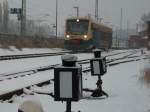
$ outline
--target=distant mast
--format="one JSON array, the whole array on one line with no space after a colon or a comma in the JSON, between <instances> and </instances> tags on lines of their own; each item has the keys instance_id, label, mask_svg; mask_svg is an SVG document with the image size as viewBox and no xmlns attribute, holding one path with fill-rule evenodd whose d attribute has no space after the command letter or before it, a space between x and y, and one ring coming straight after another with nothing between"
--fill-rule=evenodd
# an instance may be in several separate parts
<instances>
[{"instance_id":1,"label":"distant mast","mask_svg":"<svg viewBox=\"0 0 150 112\"><path fill-rule=\"evenodd\" d=\"M147 47L148 45L148 50L150 50L150 19L147 23L148 25L147 30L148 40L148 44Z\"/></svg>"},{"instance_id":2,"label":"distant mast","mask_svg":"<svg viewBox=\"0 0 150 112\"><path fill-rule=\"evenodd\" d=\"M148 29L147 27L148 31L148 36L150 41L150 20L146 23L148 23Z\"/></svg>"},{"instance_id":3,"label":"distant mast","mask_svg":"<svg viewBox=\"0 0 150 112\"><path fill-rule=\"evenodd\" d=\"M98 11L99 7L98 2L99 4L98 0L96 0L95 3L95 19L98 23L98 17L99 19L98 15Z\"/></svg>"},{"instance_id":4,"label":"distant mast","mask_svg":"<svg viewBox=\"0 0 150 112\"><path fill-rule=\"evenodd\" d=\"M22 0L22 6L21 19L21 35L25 35L26 33L26 0Z\"/></svg>"}]
</instances>

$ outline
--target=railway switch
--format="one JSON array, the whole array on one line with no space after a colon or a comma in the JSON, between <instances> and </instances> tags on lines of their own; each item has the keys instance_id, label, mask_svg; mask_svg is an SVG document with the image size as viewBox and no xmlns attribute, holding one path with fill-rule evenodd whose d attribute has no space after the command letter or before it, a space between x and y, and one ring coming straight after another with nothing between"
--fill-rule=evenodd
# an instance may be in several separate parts
<instances>
[{"instance_id":1,"label":"railway switch","mask_svg":"<svg viewBox=\"0 0 150 112\"><path fill-rule=\"evenodd\" d=\"M98 76L98 80L96 84L97 88L95 89L91 95L91 96L95 97L99 97L105 95L107 98L108 96L108 94L102 90L102 82L103 84L101 77L103 75L107 72L106 57L101 57L101 50L97 49L93 51L94 53L94 58L90 60L91 70L91 75L94 76Z\"/></svg>"}]
</instances>

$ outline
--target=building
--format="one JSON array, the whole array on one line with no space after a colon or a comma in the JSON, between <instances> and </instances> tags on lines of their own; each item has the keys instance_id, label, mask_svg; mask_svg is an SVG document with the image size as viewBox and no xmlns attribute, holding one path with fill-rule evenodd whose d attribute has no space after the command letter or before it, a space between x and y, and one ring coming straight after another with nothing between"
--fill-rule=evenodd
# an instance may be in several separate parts
<instances>
[{"instance_id":1,"label":"building","mask_svg":"<svg viewBox=\"0 0 150 112\"><path fill-rule=\"evenodd\" d=\"M131 35L129 38L129 48L146 48L147 46L147 38L139 36L140 35Z\"/></svg>"}]
</instances>

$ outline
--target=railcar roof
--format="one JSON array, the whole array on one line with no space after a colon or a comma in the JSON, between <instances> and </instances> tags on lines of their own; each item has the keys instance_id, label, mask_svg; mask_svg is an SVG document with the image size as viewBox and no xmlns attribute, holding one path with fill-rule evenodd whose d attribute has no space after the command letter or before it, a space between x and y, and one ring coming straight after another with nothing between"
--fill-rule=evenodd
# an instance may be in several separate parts
<instances>
[{"instance_id":1,"label":"railcar roof","mask_svg":"<svg viewBox=\"0 0 150 112\"><path fill-rule=\"evenodd\" d=\"M89 18L85 17L73 17L71 18L66 19L69 20L73 20L77 19L84 20L91 20Z\"/></svg>"},{"instance_id":2,"label":"railcar roof","mask_svg":"<svg viewBox=\"0 0 150 112\"><path fill-rule=\"evenodd\" d=\"M112 28L109 27L101 23L96 22L89 17L74 17L66 19L68 20L72 20L76 19L85 20L90 20L91 21L93 26L96 28L98 28L105 32L112 32Z\"/></svg>"}]
</instances>

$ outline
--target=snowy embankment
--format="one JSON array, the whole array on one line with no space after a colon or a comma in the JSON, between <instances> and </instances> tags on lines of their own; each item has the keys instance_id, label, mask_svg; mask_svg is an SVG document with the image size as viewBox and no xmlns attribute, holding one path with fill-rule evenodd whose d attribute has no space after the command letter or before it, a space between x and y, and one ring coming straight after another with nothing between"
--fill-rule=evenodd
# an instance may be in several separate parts
<instances>
[{"instance_id":1,"label":"snowy embankment","mask_svg":"<svg viewBox=\"0 0 150 112\"><path fill-rule=\"evenodd\" d=\"M116 66L110 67L108 67L108 73L102 77L103 79L103 87L104 91L108 93L110 97L107 98L102 100L97 98L98 99L83 99L78 102L73 102L72 105L72 111L76 112L81 109L81 112L112 112L110 111L119 112L149 112L150 110L150 89L146 87L143 83L142 84L140 79L141 75L141 72L148 62L148 60L141 60L139 61L138 61L122 64ZM11 104L3 102L4 103L0 103L0 112L17 112L17 110L21 102L25 100L31 99L35 99L42 103L43 109L44 107L44 112L64 112L66 108L66 106L65 102L63 103L59 102L55 102L54 99L49 96L45 95L42 95L37 94L33 95L28 95L23 98L21 97L14 97L14 103ZM52 59L48 58L37 58L40 59L37 63L37 59L22 60L22 62L16 60L13 61L14 66L8 61L0 62L0 66L3 68L0 71L2 73L7 72L7 68L4 68L8 66L8 72L17 71L22 68L18 66L21 66L23 63L22 67L27 68L31 67L35 67L41 63L41 65L45 64L61 63L60 56ZM90 73L86 73L88 74L83 74L83 86L84 88L88 88L95 89L96 87L95 82L96 84L97 78L98 77L92 77ZM91 54L87 56L87 54L82 54L82 56L79 56L79 59L87 58L88 57L92 57L92 54ZM46 90L48 89L53 90L53 86L48 87L50 88L44 88L42 89ZM90 95L89 94L84 92L84 96ZM46 73L47 74L42 73L40 74L43 75L49 75ZM30 62L26 63L24 63L28 60ZM32 80L37 80L35 78ZM20 65L17 64L20 62ZM5 64L5 67L2 66ZM11 70L9 67L12 67ZM29 81L33 79L31 79L30 80L26 80ZM21 84L19 83L20 84L15 84L17 85ZM6 88L8 88L7 85ZM28 65L31 64L30 66Z\"/></svg>"}]
</instances>

